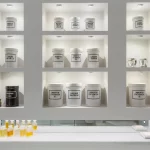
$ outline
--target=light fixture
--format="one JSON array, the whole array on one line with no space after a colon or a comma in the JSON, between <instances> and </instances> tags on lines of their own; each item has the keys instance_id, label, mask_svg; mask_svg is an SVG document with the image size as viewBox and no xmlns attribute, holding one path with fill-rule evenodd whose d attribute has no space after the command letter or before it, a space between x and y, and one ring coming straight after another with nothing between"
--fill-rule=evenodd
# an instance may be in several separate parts
<instances>
[{"instance_id":1,"label":"light fixture","mask_svg":"<svg viewBox=\"0 0 150 150\"><path fill-rule=\"evenodd\" d=\"M143 121L144 125L146 122L147 121Z\"/></svg>"},{"instance_id":2,"label":"light fixture","mask_svg":"<svg viewBox=\"0 0 150 150\"><path fill-rule=\"evenodd\" d=\"M12 7L14 5L10 4L7 4L7 7Z\"/></svg>"},{"instance_id":3,"label":"light fixture","mask_svg":"<svg viewBox=\"0 0 150 150\"><path fill-rule=\"evenodd\" d=\"M144 4L137 4L137 8L138 6L139 8L143 7Z\"/></svg>"},{"instance_id":4,"label":"light fixture","mask_svg":"<svg viewBox=\"0 0 150 150\"><path fill-rule=\"evenodd\" d=\"M92 38L95 37L91 35L87 37Z\"/></svg>"},{"instance_id":5,"label":"light fixture","mask_svg":"<svg viewBox=\"0 0 150 150\"><path fill-rule=\"evenodd\" d=\"M13 36L12 35L8 35L7 38L12 38Z\"/></svg>"},{"instance_id":6,"label":"light fixture","mask_svg":"<svg viewBox=\"0 0 150 150\"><path fill-rule=\"evenodd\" d=\"M57 7L61 7L63 5L61 4L56 4Z\"/></svg>"},{"instance_id":7,"label":"light fixture","mask_svg":"<svg viewBox=\"0 0 150 150\"><path fill-rule=\"evenodd\" d=\"M57 38L61 38L63 36L58 35Z\"/></svg>"},{"instance_id":8,"label":"light fixture","mask_svg":"<svg viewBox=\"0 0 150 150\"><path fill-rule=\"evenodd\" d=\"M89 7L93 7L95 5L93 4L88 4Z\"/></svg>"},{"instance_id":9,"label":"light fixture","mask_svg":"<svg viewBox=\"0 0 150 150\"><path fill-rule=\"evenodd\" d=\"M142 35L138 35L138 37L142 38L144 36Z\"/></svg>"}]
</instances>

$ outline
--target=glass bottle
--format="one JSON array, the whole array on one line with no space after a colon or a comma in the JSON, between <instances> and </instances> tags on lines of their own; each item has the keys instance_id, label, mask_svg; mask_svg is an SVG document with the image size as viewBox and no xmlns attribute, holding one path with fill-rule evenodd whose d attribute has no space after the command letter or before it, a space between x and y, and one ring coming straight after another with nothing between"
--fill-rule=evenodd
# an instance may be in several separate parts
<instances>
[{"instance_id":1,"label":"glass bottle","mask_svg":"<svg viewBox=\"0 0 150 150\"><path fill-rule=\"evenodd\" d=\"M33 130L37 130L37 120L33 120L33 123L32 124Z\"/></svg>"},{"instance_id":2,"label":"glass bottle","mask_svg":"<svg viewBox=\"0 0 150 150\"><path fill-rule=\"evenodd\" d=\"M26 126L22 125L20 127L20 137L24 137L25 135L25 131L26 133L25 128L25 127Z\"/></svg>"},{"instance_id":3,"label":"glass bottle","mask_svg":"<svg viewBox=\"0 0 150 150\"><path fill-rule=\"evenodd\" d=\"M20 125L20 121L18 120L16 120L16 124L18 127L19 129Z\"/></svg>"},{"instance_id":4,"label":"glass bottle","mask_svg":"<svg viewBox=\"0 0 150 150\"><path fill-rule=\"evenodd\" d=\"M11 124L14 129L14 120L10 120L10 126Z\"/></svg>"},{"instance_id":5,"label":"glass bottle","mask_svg":"<svg viewBox=\"0 0 150 150\"><path fill-rule=\"evenodd\" d=\"M5 126L8 130L9 125L9 121L7 120L5 120Z\"/></svg>"}]
</instances>

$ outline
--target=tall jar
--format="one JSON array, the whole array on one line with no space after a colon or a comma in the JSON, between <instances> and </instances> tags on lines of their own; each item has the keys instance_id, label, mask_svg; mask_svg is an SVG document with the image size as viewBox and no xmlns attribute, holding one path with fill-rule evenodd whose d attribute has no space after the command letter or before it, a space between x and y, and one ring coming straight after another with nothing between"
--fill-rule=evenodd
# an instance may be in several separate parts
<instances>
[{"instance_id":1,"label":"tall jar","mask_svg":"<svg viewBox=\"0 0 150 150\"><path fill-rule=\"evenodd\" d=\"M86 18L85 23L85 29L88 30L94 30L95 28L95 18Z\"/></svg>"},{"instance_id":2,"label":"tall jar","mask_svg":"<svg viewBox=\"0 0 150 150\"><path fill-rule=\"evenodd\" d=\"M74 30L79 30L80 28L80 18L78 17L71 17L71 29Z\"/></svg>"},{"instance_id":3,"label":"tall jar","mask_svg":"<svg viewBox=\"0 0 150 150\"><path fill-rule=\"evenodd\" d=\"M48 87L48 106L51 107L59 107L63 106L63 84L56 83L54 84L49 84Z\"/></svg>"},{"instance_id":4,"label":"tall jar","mask_svg":"<svg viewBox=\"0 0 150 150\"><path fill-rule=\"evenodd\" d=\"M52 50L53 54L53 68L64 68L64 49L59 48L55 48Z\"/></svg>"},{"instance_id":5,"label":"tall jar","mask_svg":"<svg viewBox=\"0 0 150 150\"><path fill-rule=\"evenodd\" d=\"M67 84L66 85L66 92L67 102L67 106L77 106L75 107L80 106L81 106L81 99L82 93L81 88L82 90L82 84L80 83L69 83Z\"/></svg>"},{"instance_id":6,"label":"tall jar","mask_svg":"<svg viewBox=\"0 0 150 150\"><path fill-rule=\"evenodd\" d=\"M60 17L56 17L54 20L54 29L57 30L64 30L64 18Z\"/></svg>"},{"instance_id":7,"label":"tall jar","mask_svg":"<svg viewBox=\"0 0 150 150\"><path fill-rule=\"evenodd\" d=\"M14 17L7 17L6 20L6 30L11 31L15 31L17 28L17 19Z\"/></svg>"},{"instance_id":8,"label":"tall jar","mask_svg":"<svg viewBox=\"0 0 150 150\"><path fill-rule=\"evenodd\" d=\"M129 89L129 105L133 107L144 107L146 102L146 84L141 84L142 83L138 84L130 84L128 85Z\"/></svg>"},{"instance_id":9,"label":"tall jar","mask_svg":"<svg viewBox=\"0 0 150 150\"><path fill-rule=\"evenodd\" d=\"M144 17L142 16L137 16L132 19L133 23L133 29L136 30L142 30L143 29L144 21Z\"/></svg>"},{"instance_id":10,"label":"tall jar","mask_svg":"<svg viewBox=\"0 0 150 150\"><path fill-rule=\"evenodd\" d=\"M87 60L87 64L88 68L98 68L99 66L99 49L97 48L91 48L93 49L88 49L87 51L88 55Z\"/></svg>"},{"instance_id":11,"label":"tall jar","mask_svg":"<svg viewBox=\"0 0 150 150\"><path fill-rule=\"evenodd\" d=\"M18 50L14 48L5 48L5 66L8 67L17 68L18 66L18 59L17 61L18 57Z\"/></svg>"},{"instance_id":12,"label":"tall jar","mask_svg":"<svg viewBox=\"0 0 150 150\"><path fill-rule=\"evenodd\" d=\"M101 102L101 88L100 84L87 84L85 87L85 92L86 104L87 106L96 107L100 106Z\"/></svg>"},{"instance_id":13,"label":"tall jar","mask_svg":"<svg viewBox=\"0 0 150 150\"><path fill-rule=\"evenodd\" d=\"M71 56L71 68L82 68L82 49L80 48L73 48L70 50Z\"/></svg>"}]
</instances>

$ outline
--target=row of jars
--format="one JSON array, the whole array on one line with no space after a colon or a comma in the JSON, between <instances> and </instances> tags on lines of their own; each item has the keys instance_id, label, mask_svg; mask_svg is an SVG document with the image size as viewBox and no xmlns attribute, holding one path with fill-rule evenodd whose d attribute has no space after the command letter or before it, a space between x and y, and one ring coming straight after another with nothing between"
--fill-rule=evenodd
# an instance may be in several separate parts
<instances>
[{"instance_id":1,"label":"row of jars","mask_svg":"<svg viewBox=\"0 0 150 150\"><path fill-rule=\"evenodd\" d=\"M71 48L70 53L70 58L71 68L80 68L82 67L83 57L82 59L82 54L83 50L80 48ZM88 49L87 52L87 64L88 68L98 68L99 66L99 61L100 57L99 56L99 52L100 52L98 48L91 48L93 49ZM64 49L60 48L55 48L52 50L53 54L53 68L64 68Z\"/></svg>"},{"instance_id":2,"label":"row of jars","mask_svg":"<svg viewBox=\"0 0 150 150\"><path fill-rule=\"evenodd\" d=\"M34 131L37 130L37 122L36 120L30 121L32 120L27 120L27 122L24 120L21 121L21 124L19 120L13 121L15 120L5 120L5 125L3 126L1 126L1 120L0 123L0 137L8 137L17 136L24 137L24 136L28 137L33 136Z\"/></svg>"},{"instance_id":3,"label":"row of jars","mask_svg":"<svg viewBox=\"0 0 150 150\"><path fill-rule=\"evenodd\" d=\"M59 83L55 83L53 84L49 84L48 87L48 105L51 107L59 107L63 106L63 103L64 91L66 91L66 102L67 106L75 107L80 106L81 106L82 100L82 91L83 87L82 83L67 83L64 87L64 85ZM86 106L93 107L95 107L100 106L101 102L101 88L100 84L89 84L85 85L85 94Z\"/></svg>"},{"instance_id":4,"label":"row of jars","mask_svg":"<svg viewBox=\"0 0 150 150\"><path fill-rule=\"evenodd\" d=\"M54 17L54 29L57 30L64 30L64 18L60 17L56 17L55 19ZM79 30L80 28L80 17L71 17L70 20L70 26L72 30ZM85 29L88 30L94 30L95 28L95 18L86 18L85 21Z\"/></svg>"}]
</instances>

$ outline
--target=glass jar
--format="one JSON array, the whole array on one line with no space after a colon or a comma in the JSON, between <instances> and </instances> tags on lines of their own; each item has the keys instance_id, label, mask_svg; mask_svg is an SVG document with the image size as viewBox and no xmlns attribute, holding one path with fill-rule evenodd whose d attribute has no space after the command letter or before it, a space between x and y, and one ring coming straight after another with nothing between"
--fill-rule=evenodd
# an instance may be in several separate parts
<instances>
[{"instance_id":1,"label":"glass jar","mask_svg":"<svg viewBox=\"0 0 150 150\"><path fill-rule=\"evenodd\" d=\"M135 17L134 17L132 21L133 21L133 29L136 30L142 30L143 28L144 21L144 17L142 16L137 16Z\"/></svg>"},{"instance_id":2,"label":"glass jar","mask_svg":"<svg viewBox=\"0 0 150 150\"><path fill-rule=\"evenodd\" d=\"M6 30L11 31L15 31L17 27L17 19L13 17L7 17L6 20Z\"/></svg>"},{"instance_id":3,"label":"glass jar","mask_svg":"<svg viewBox=\"0 0 150 150\"><path fill-rule=\"evenodd\" d=\"M78 17L72 17L71 20L71 28L72 30L76 30L80 29L80 18Z\"/></svg>"},{"instance_id":4,"label":"glass jar","mask_svg":"<svg viewBox=\"0 0 150 150\"><path fill-rule=\"evenodd\" d=\"M64 18L60 17L56 17L54 20L54 29L57 30L64 30Z\"/></svg>"},{"instance_id":5,"label":"glass jar","mask_svg":"<svg viewBox=\"0 0 150 150\"><path fill-rule=\"evenodd\" d=\"M95 28L95 18L86 18L85 23L85 29L90 30L94 30Z\"/></svg>"}]
</instances>

